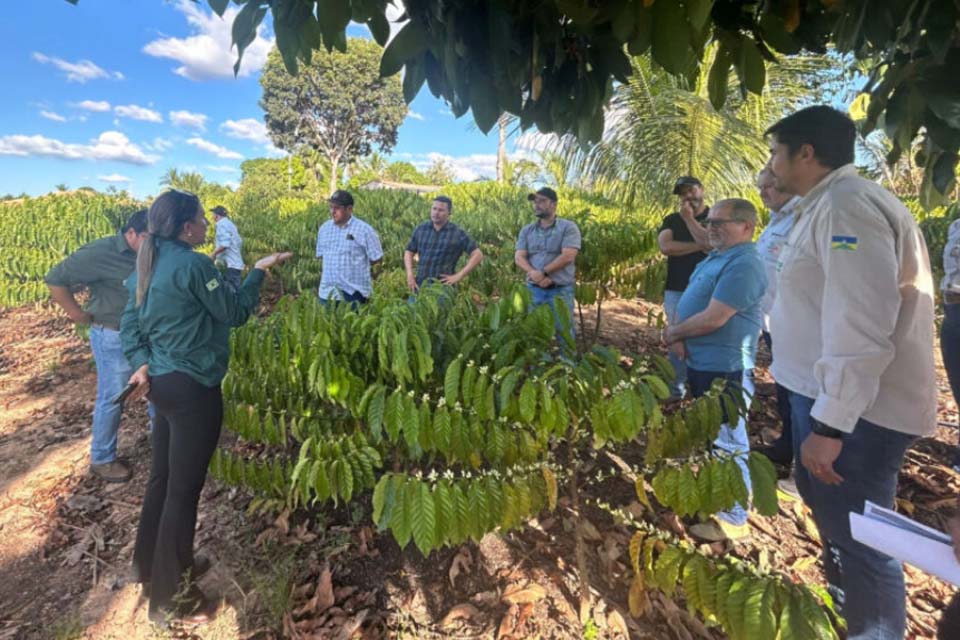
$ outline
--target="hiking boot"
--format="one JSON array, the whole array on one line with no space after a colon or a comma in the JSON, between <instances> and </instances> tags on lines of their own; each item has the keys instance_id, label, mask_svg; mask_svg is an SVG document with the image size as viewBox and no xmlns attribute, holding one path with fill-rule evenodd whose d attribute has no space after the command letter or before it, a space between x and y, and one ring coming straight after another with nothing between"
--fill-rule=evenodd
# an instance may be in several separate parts
<instances>
[{"instance_id":1,"label":"hiking boot","mask_svg":"<svg viewBox=\"0 0 960 640\"><path fill-rule=\"evenodd\" d=\"M708 542L717 542L729 540L738 540L743 539L749 536L750 530L748 524L738 525L730 523L718 518L712 518L705 522L692 525L689 529L690 534L699 539Z\"/></svg>"},{"instance_id":2,"label":"hiking boot","mask_svg":"<svg viewBox=\"0 0 960 640\"><path fill-rule=\"evenodd\" d=\"M100 464L90 464L90 471L105 482L118 483L126 482L131 478L132 473L129 467L118 459L111 462Z\"/></svg>"}]
</instances>

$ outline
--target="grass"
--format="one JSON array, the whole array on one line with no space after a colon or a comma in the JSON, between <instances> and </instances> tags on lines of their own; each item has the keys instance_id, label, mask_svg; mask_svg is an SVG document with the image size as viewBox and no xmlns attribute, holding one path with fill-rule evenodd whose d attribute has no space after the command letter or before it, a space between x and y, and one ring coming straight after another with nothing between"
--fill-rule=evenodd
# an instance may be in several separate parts
<instances>
[{"instance_id":1,"label":"grass","mask_svg":"<svg viewBox=\"0 0 960 640\"><path fill-rule=\"evenodd\" d=\"M83 622L79 610L74 610L65 614L54 622L49 628L46 637L52 640L76 640L83 637L86 628Z\"/></svg>"}]
</instances>

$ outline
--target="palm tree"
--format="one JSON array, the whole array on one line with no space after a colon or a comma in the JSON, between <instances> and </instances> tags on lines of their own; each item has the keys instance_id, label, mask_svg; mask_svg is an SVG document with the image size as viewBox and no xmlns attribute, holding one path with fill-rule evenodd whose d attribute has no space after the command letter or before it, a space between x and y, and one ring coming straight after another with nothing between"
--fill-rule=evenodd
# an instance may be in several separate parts
<instances>
[{"instance_id":1,"label":"palm tree","mask_svg":"<svg viewBox=\"0 0 960 640\"><path fill-rule=\"evenodd\" d=\"M202 174L195 172L179 172L176 168L171 168L161 177L160 184L171 188L190 192L199 195L206 184L205 178Z\"/></svg>"},{"instance_id":2,"label":"palm tree","mask_svg":"<svg viewBox=\"0 0 960 640\"><path fill-rule=\"evenodd\" d=\"M768 84L762 96L750 94L742 98L735 75L731 77L731 89L726 105L718 111L710 103L706 71L692 80L670 75L653 63L648 55L633 59L633 73L628 83L616 86L606 118L607 125L600 143L584 148L571 138L548 138L540 147L558 153L569 164L572 175L605 194L631 204L643 201L669 203L672 183L679 175L694 175L702 180L710 193L717 197L741 194L750 189L768 154L762 133L769 125L813 96L814 88L840 74L837 64L826 56L795 56L767 66ZM708 51L705 69L709 69L715 48Z\"/></svg>"}]
</instances>

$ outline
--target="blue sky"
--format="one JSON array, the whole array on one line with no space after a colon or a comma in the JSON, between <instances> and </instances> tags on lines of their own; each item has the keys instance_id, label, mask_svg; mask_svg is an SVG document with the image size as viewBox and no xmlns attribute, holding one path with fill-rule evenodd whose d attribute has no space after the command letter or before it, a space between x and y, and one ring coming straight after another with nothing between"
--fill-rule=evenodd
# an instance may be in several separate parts
<instances>
[{"instance_id":1,"label":"blue sky","mask_svg":"<svg viewBox=\"0 0 960 640\"><path fill-rule=\"evenodd\" d=\"M245 54L239 78L233 77L229 22L214 16L205 2L197 4L186 0L81 0L77 7L62 0L33 1L7 5L0 27L0 75L4 80L0 111L0 193L41 195L62 182L72 188L87 186L102 189L112 185L141 197L158 192L160 177L170 168L201 172L210 180L227 184L239 182L242 160L279 154L267 139L259 106L259 71L273 42L268 24ZM485 136L476 130L469 115L455 120L444 103L423 89L411 105L391 158L426 167L434 157L445 157L462 180L492 175L495 165L496 133ZM349 35L367 35L364 27L350 26Z\"/></svg>"}]
</instances>

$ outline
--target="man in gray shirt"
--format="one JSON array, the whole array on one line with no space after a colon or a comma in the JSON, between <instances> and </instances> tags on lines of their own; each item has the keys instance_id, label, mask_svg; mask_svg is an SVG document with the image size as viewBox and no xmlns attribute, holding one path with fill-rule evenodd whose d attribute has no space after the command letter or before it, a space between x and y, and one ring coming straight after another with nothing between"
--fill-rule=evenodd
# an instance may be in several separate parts
<instances>
[{"instance_id":1,"label":"man in gray shirt","mask_svg":"<svg viewBox=\"0 0 960 640\"><path fill-rule=\"evenodd\" d=\"M520 232L516 245L515 262L526 274L527 285L533 297L534 306L548 304L553 311L560 332L560 324L553 301L559 297L568 307L571 320L570 330L572 335L574 328L572 320L573 316L575 288L575 259L581 247L581 232L573 221L556 217L557 195L553 189L544 187L528 197L538 221L526 225Z\"/></svg>"}]
</instances>

